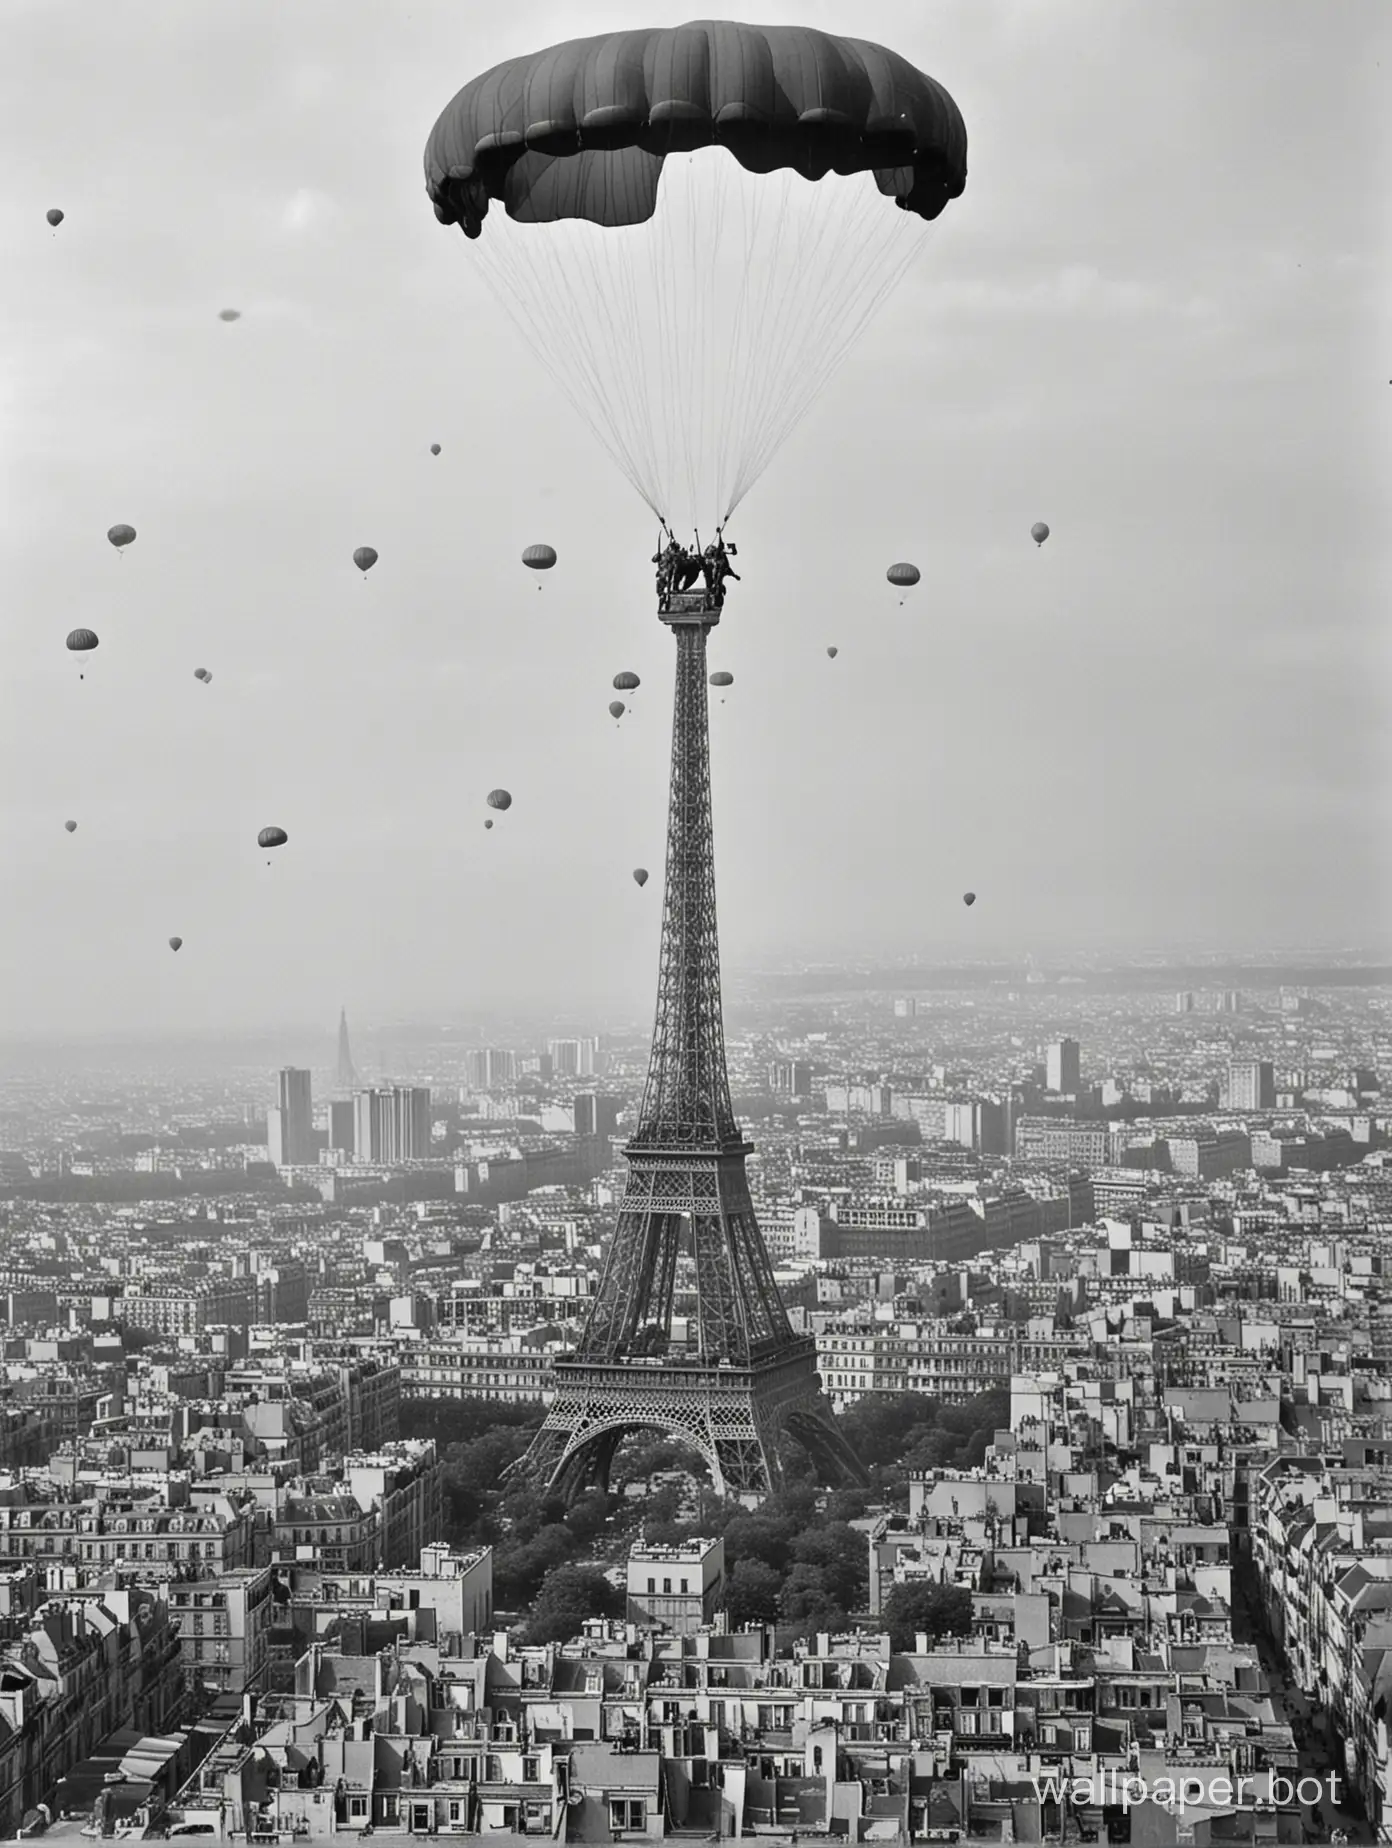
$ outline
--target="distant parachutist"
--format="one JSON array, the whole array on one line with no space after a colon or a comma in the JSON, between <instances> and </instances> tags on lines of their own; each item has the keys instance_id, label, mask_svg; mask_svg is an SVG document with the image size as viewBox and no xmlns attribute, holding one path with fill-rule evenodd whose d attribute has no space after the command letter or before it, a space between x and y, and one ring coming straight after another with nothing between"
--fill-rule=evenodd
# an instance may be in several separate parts
<instances>
[{"instance_id":1,"label":"distant parachutist","mask_svg":"<svg viewBox=\"0 0 1392 1848\"><path fill-rule=\"evenodd\" d=\"M363 546L356 549L353 554L353 562L364 576L369 572L378 560L379 555L375 548L368 546Z\"/></svg>"},{"instance_id":2,"label":"distant parachutist","mask_svg":"<svg viewBox=\"0 0 1392 1848\"><path fill-rule=\"evenodd\" d=\"M95 632L88 628L83 627L72 630L67 636L65 647L72 652L83 653L95 650L99 644L99 640ZM85 680L85 675L80 673L79 678Z\"/></svg>"},{"instance_id":3,"label":"distant parachutist","mask_svg":"<svg viewBox=\"0 0 1392 1848\"><path fill-rule=\"evenodd\" d=\"M1031 529L1031 536L1035 542L1037 547L1041 547L1050 536L1050 528L1045 522L1036 522Z\"/></svg>"}]
</instances>

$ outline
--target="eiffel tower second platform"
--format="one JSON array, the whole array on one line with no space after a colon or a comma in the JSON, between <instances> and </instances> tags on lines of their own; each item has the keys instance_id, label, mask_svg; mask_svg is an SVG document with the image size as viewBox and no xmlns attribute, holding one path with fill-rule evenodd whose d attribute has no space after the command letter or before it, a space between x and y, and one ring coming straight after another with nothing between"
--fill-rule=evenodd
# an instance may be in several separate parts
<instances>
[{"instance_id":1,"label":"eiffel tower second platform","mask_svg":"<svg viewBox=\"0 0 1392 1848\"><path fill-rule=\"evenodd\" d=\"M637 1128L626 1150L628 1178L592 1310L575 1353L555 1363L556 1395L523 1467L565 1493L607 1482L612 1459L626 1434L649 1428L684 1442L705 1459L717 1491L755 1503L779 1485L782 1443L790 1436L806 1447L824 1480L863 1481L861 1466L839 1431L817 1376L814 1340L792 1332L749 1195L744 1161L751 1150L734 1120L726 1066L720 991L709 758L706 639L720 619L723 597L697 592L666 597L659 614L676 639L677 657L663 925L652 1055ZM697 1311L682 1326L673 1319L678 1260L690 1259Z\"/></svg>"}]
</instances>

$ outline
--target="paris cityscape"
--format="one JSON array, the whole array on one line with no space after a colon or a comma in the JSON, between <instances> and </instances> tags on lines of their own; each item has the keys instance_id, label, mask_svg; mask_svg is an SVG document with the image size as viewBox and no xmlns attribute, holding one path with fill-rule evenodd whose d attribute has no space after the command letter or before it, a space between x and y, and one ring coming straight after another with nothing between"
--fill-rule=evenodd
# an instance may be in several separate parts
<instances>
[{"instance_id":1,"label":"paris cityscape","mask_svg":"<svg viewBox=\"0 0 1392 1848\"><path fill-rule=\"evenodd\" d=\"M242 0L237 8L17 6L1 127L7 605L0 738L8 902L0 916L0 1840L652 1842L1110 1844L1171 1848L1392 1842L1392 813L1382 476L1386 473L1385 11L1372 0L1184 10L1089 0L790 0L767 26L661 18L664 0L497 9Z\"/></svg>"}]
</instances>

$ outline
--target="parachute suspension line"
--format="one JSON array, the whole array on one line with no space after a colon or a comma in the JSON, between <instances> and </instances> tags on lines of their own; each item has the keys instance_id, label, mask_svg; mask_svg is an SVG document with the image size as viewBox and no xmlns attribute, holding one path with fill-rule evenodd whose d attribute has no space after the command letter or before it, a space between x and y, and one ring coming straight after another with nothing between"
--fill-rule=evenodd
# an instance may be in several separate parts
<instances>
[{"instance_id":1,"label":"parachute suspension line","mask_svg":"<svg viewBox=\"0 0 1392 1848\"><path fill-rule=\"evenodd\" d=\"M605 401L604 384L574 325L561 316L545 316L547 299L564 298L570 293L570 281L556 251L545 244L546 227L509 227L507 232L528 231L534 233L528 253L535 267L531 271L518 241L498 236L489 243L487 229L467 252L524 342L537 354L552 378L632 486L659 519L666 518L649 491L648 482L654 478L653 467L643 468L601 407ZM551 271L544 283L538 279L538 271Z\"/></svg>"},{"instance_id":2,"label":"parachute suspension line","mask_svg":"<svg viewBox=\"0 0 1392 1848\"><path fill-rule=\"evenodd\" d=\"M784 265L785 284L778 310L778 340L794 347L787 364L768 374L731 493L726 515L732 513L809 410L864 329L901 280L921 248L928 228L921 220L901 212L883 197L868 212L855 196L854 182L825 180L813 186L794 173L786 173L789 194L779 225L801 226L792 261ZM812 218L795 208L809 192L819 194L834 186L837 210L825 209ZM783 319L788 303L811 305L800 326L785 327ZM856 176L864 186L869 176Z\"/></svg>"},{"instance_id":3,"label":"parachute suspension line","mask_svg":"<svg viewBox=\"0 0 1392 1848\"><path fill-rule=\"evenodd\" d=\"M882 194L866 173L810 181L791 169L753 175L722 148L665 158L653 217L637 225L604 226L579 219L537 224L514 222L496 202L469 254L523 336L654 515L674 534L725 523L769 464L921 248L926 226Z\"/></svg>"}]
</instances>

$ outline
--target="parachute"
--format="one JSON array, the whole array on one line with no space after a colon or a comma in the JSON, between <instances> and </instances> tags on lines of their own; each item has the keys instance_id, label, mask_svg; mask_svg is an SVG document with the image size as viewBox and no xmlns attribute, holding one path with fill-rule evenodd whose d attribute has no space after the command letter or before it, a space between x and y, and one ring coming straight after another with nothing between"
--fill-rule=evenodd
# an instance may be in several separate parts
<instances>
[{"instance_id":1,"label":"parachute","mask_svg":"<svg viewBox=\"0 0 1392 1848\"><path fill-rule=\"evenodd\" d=\"M485 819L484 826L486 830L490 829L494 826L492 819Z\"/></svg>"},{"instance_id":2,"label":"parachute","mask_svg":"<svg viewBox=\"0 0 1392 1848\"><path fill-rule=\"evenodd\" d=\"M84 652L95 650L100 643L94 631L86 627L73 629L66 637L66 646L69 651Z\"/></svg>"},{"instance_id":3,"label":"parachute","mask_svg":"<svg viewBox=\"0 0 1392 1848\"><path fill-rule=\"evenodd\" d=\"M182 937L178 936L171 936L168 940L169 948L176 953L181 949L183 941Z\"/></svg>"},{"instance_id":4,"label":"parachute","mask_svg":"<svg viewBox=\"0 0 1392 1848\"><path fill-rule=\"evenodd\" d=\"M241 311L231 308L227 308L219 312L219 319L225 323L233 323L241 318Z\"/></svg>"},{"instance_id":5,"label":"parachute","mask_svg":"<svg viewBox=\"0 0 1392 1848\"><path fill-rule=\"evenodd\" d=\"M426 188L440 223L459 226L471 241L470 262L644 501L673 531L722 525L743 499L917 254L929 223L966 187L966 129L949 93L898 55L871 43L796 26L757 27L709 21L581 38L505 62L468 82L438 118L425 151Z\"/></svg>"},{"instance_id":6,"label":"parachute","mask_svg":"<svg viewBox=\"0 0 1392 1848\"><path fill-rule=\"evenodd\" d=\"M973 906L976 901L976 896L975 892L969 891L963 894L963 902L965 906L969 907Z\"/></svg>"},{"instance_id":7,"label":"parachute","mask_svg":"<svg viewBox=\"0 0 1392 1848\"><path fill-rule=\"evenodd\" d=\"M887 581L896 587L909 588L920 583L921 574L917 566L911 563L903 562L891 565L886 572Z\"/></svg>"},{"instance_id":8,"label":"parachute","mask_svg":"<svg viewBox=\"0 0 1392 1848\"><path fill-rule=\"evenodd\" d=\"M64 220L65 214L61 209L53 208L46 213L46 220L50 227L57 228Z\"/></svg>"},{"instance_id":9,"label":"parachute","mask_svg":"<svg viewBox=\"0 0 1392 1848\"><path fill-rule=\"evenodd\" d=\"M828 658L834 660L837 656L839 651L836 646L828 646L826 650Z\"/></svg>"},{"instance_id":10,"label":"parachute","mask_svg":"<svg viewBox=\"0 0 1392 1848\"><path fill-rule=\"evenodd\" d=\"M633 879L640 889L647 883L649 876L647 869L639 867L633 870Z\"/></svg>"},{"instance_id":11,"label":"parachute","mask_svg":"<svg viewBox=\"0 0 1392 1848\"><path fill-rule=\"evenodd\" d=\"M534 544L525 548L522 554L522 561L525 566L538 571L550 570L557 563L557 555L554 549L546 544Z\"/></svg>"},{"instance_id":12,"label":"parachute","mask_svg":"<svg viewBox=\"0 0 1392 1848\"><path fill-rule=\"evenodd\" d=\"M65 831L72 833L77 830L77 824L75 820L68 819L64 824Z\"/></svg>"},{"instance_id":13,"label":"parachute","mask_svg":"<svg viewBox=\"0 0 1392 1848\"><path fill-rule=\"evenodd\" d=\"M630 671L624 671L615 675L612 684L616 691L625 691L630 692L638 689L641 684L639 677Z\"/></svg>"},{"instance_id":14,"label":"parachute","mask_svg":"<svg viewBox=\"0 0 1392 1848\"><path fill-rule=\"evenodd\" d=\"M119 550L131 544L136 538L136 531L131 525L120 523L108 530L107 537L112 546Z\"/></svg>"},{"instance_id":15,"label":"parachute","mask_svg":"<svg viewBox=\"0 0 1392 1848\"><path fill-rule=\"evenodd\" d=\"M258 835L258 846L265 849L277 848L288 843L288 835L282 828L275 826L269 826L261 829Z\"/></svg>"},{"instance_id":16,"label":"parachute","mask_svg":"<svg viewBox=\"0 0 1392 1848\"><path fill-rule=\"evenodd\" d=\"M206 684L211 680L211 676L208 670L200 667L194 670L194 678Z\"/></svg>"},{"instance_id":17,"label":"parachute","mask_svg":"<svg viewBox=\"0 0 1392 1848\"><path fill-rule=\"evenodd\" d=\"M1040 548L1050 535L1050 528L1046 523L1038 522L1031 527L1031 536Z\"/></svg>"},{"instance_id":18,"label":"parachute","mask_svg":"<svg viewBox=\"0 0 1392 1848\"><path fill-rule=\"evenodd\" d=\"M507 790L499 788L490 792L486 799L487 805L494 810L501 812L507 811L512 806L512 797Z\"/></svg>"},{"instance_id":19,"label":"parachute","mask_svg":"<svg viewBox=\"0 0 1392 1848\"><path fill-rule=\"evenodd\" d=\"M430 444L430 452L432 456L439 456L441 453L441 446L438 442Z\"/></svg>"},{"instance_id":20,"label":"parachute","mask_svg":"<svg viewBox=\"0 0 1392 1848\"><path fill-rule=\"evenodd\" d=\"M611 716L616 720L621 719L626 709L624 703L618 700L614 700L609 703L608 709Z\"/></svg>"},{"instance_id":21,"label":"parachute","mask_svg":"<svg viewBox=\"0 0 1392 1848\"><path fill-rule=\"evenodd\" d=\"M378 560L379 554L372 546L363 546L356 549L353 554L353 562L365 576Z\"/></svg>"},{"instance_id":22,"label":"parachute","mask_svg":"<svg viewBox=\"0 0 1392 1848\"><path fill-rule=\"evenodd\" d=\"M712 687L725 688L734 684L734 675L726 671L718 671L710 675L709 682Z\"/></svg>"}]
</instances>

